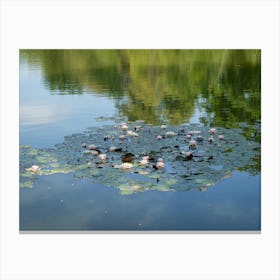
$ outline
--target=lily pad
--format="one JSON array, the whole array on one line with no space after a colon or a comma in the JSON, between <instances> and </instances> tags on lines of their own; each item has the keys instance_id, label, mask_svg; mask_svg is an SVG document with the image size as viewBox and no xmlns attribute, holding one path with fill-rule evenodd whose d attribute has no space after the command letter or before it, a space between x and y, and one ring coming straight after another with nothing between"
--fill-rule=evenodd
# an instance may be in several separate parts
<instances>
[{"instance_id":1,"label":"lily pad","mask_svg":"<svg viewBox=\"0 0 280 280\"><path fill-rule=\"evenodd\" d=\"M260 142L245 137L243 129L249 130L247 126L229 129L216 127L215 134L211 135L211 141L206 140L210 137L208 126L184 124L177 126L168 125L168 129L175 134L171 137L166 137L166 131L160 126L152 126L141 121L141 130L137 131L138 137L131 137L121 129L121 123L88 128L84 133L78 133L64 137L63 143L56 144L54 148L38 149L27 146L20 146L20 186L31 185L39 176L60 173L71 173L78 178L91 178L94 182L119 189L121 194L126 195L150 190L165 191L185 191L193 189L202 190L216 184L219 181L227 177L235 170L253 170L253 172L259 172L260 165L256 159L260 159ZM33 165L41 167L38 173L25 171ZM128 131L133 131L139 122L127 123ZM128 163L123 162L126 154L133 154ZM260 135L260 126L254 126L255 135ZM147 164L141 162L143 156L149 157ZM156 165L159 158L163 160L164 164ZM98 155L106 153L106 159ZM223 140L219 139L218 135L223 135ZM159 141L158 135L163 136ZM200 140L195 142L198 135Z\"/></svg>"}]
</instances>

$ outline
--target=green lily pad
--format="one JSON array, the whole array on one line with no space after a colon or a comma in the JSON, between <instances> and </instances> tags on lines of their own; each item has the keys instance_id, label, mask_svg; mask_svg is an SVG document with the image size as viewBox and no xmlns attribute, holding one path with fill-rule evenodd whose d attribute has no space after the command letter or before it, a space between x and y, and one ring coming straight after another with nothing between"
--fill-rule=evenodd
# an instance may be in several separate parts
<instances>
[{"instance_id":1,"label":"green lily pad","mask_svg":"<svg viewBox=\"0 0 280 280\"><path fill-rule=\"evenodd\" d=\"M64 141L55 145L54 148L38 149L27 146L20 146L20 186L31 185L37 177L59 173L72 173L75 178L91 178L94 182L119 189L121 194L126 195L150 190L165 191L185 191L193 189L202 190L215 184L228 176L235 170L243 170L254 173L260 172L260 142L245 138L243 129L249 130L247 125L229 129L216 127L217 134L212 135L214 140L209 142L209 127L198 125L183 124L178 126L168 126L168 130L176 134L172 137L165 137L166 131L160 126L153 126L140 122L128 123L128 130L134 131L135 127L142 125L137 137L130 137L127 132L122 130L120 122L113 125L105 125L100 128L93 127L89 128L83 133L78 133L64 137ZM132 154L132 163L123 163L122 161L126 153ZM36 173L26 171L33 165L39 166L40 170ZM260 135L260 125L255 125L254 130L254 135ZM161 157L165 165L157 168L157 161ZM141 162L143 156L149 156L149 160L146 164ZM106 154L106 159L99 157L99 153ZM192 135L190 139L185 136L192 130ZM189 143L198 139L194 146ZM223 139L219 139L218 135L224 135ZM90 145L96 149L90 150ZM193 157L187 156L191 152ZM162 138L157 137L160 134Z\"/></svg>"}]
</instances>

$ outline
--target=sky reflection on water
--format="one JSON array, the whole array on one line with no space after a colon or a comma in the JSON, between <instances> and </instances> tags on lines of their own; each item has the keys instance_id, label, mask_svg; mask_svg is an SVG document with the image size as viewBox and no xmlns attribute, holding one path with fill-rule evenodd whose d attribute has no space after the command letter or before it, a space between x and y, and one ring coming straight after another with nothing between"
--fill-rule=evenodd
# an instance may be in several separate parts
<instances>
[{"instance_id":1,"label":"sky reflection on water","mask_svg":"<svg viewBox=\"0 0 280 280\"><path fill-rule=\"evenodd\" d=\"M184 56L183 52L143 52L138 54L134 51L104 51L74 51L64 52L62 57L62 51L21 51L20 66L20 144L40 148L52 147L56 144L63 142L64 136L82 132L88 127L95 127L114 123L113 119L99 122L98 117L119 117L124 120L144 119L148 122L159 124L169 121L174 124L186 122L229 127L234 127L241 121L248 124L253 124L260 119L260 53L256 50L244 52L191 52L192 56ZM260 230L260 175L258 171L253 177L245 172L234 172L232 176L203 192L194 191L184 192L165 192L149 191L122 197L117 190L94 184L87 180L78 180L69 175L40 176L32 189L20 189L20 229L25 230L204 230ZM247 137L256 131L248 129Z\"/></svg>"},{"instance_id":2,"label":"sky reflection on water","mask_svg":"<svg viewBox=\"0 0 280 280\"><path fill-rule=\"evenodd\" d=\"M36 183L33 189L21 189L21 196L20 213L22 230L154 230L260 230L260 182L258 178L242 173L236 173L235 176L222 181L205 192L190 191L184 192L164 192L150 191L127 196L120 196L116 189L93 184L86 180L74 180L68 175L55 175L50 178L44 176Z\"/></svg>"}]
</instances>

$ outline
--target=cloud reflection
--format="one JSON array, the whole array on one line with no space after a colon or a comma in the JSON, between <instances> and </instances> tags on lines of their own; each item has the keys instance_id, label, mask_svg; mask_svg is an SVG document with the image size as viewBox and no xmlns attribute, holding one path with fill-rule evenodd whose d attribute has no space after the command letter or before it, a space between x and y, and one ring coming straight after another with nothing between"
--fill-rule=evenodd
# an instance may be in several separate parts
<instances>
[{"instance_id":1,"label":"cloud reflection","mask_svg":"<svg viewBox=\"0 0 280 280\"><path fill-rule=\"evenodd\" d=\"M51 107L47 105L21 105L20 110L20 125L28 126L37 125L47 124L57 122L57 121L65 118L68 111L66 107L62 107L57 105L56 106L54 105Z\"/></svg>"}]
</instances>

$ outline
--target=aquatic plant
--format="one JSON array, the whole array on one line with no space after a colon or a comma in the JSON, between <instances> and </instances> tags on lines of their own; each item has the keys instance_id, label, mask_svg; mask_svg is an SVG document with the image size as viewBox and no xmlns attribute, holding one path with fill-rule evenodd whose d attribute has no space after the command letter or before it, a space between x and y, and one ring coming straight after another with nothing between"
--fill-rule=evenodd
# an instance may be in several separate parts
<instances>
[{"instance_id":1,"label":"aquatic plant","mask_svg":"<svg viewBox=\"0 0 280 280\"><path fill-rule=\"evenodd\" d=\"M102 184L106 186L118 188L121 194L126 195L150 190L165 191L176 191L197 190L204 191L211 186L216 184L219 180L229 177L234 170L257 170L260 166L257 159L260 158L260 146L259 142L247 140L243 134L244 124L237 128L228 129L219 127L215 127L215 133L211 134L213 141L209 142L202 139L208 139L210 128L202 125L188 124L182 124L178 126L168 126L173 133L171 138L167 136L162 126L154 126L141 122L141 128L138 132L138 137L121 137L123 132L122 124L88 128L85 132L65 136L62 143L56 144L54 148L38 149L27 146L20 146L20 187L31 187L34 181L41 176L59 173L71 173L78 178L90 178L93 182ZM139 126L138 122L126 124L128 130L132 130ZM254 129L260 131L260 124L256 124ZM160 134L161 141L156 140ZM223 135L223 140L219 136ZM99 156L92 153L96 152Z\"/></svg>"}]
</instances>

